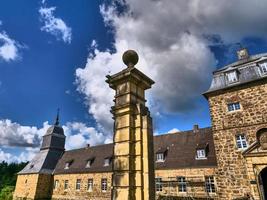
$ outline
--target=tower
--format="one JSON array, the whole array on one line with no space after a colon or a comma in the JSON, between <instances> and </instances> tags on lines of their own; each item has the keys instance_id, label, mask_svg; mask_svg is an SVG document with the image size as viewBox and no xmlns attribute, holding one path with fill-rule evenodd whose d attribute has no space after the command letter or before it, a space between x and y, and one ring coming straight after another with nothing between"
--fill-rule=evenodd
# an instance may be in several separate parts
<instances>
[{"instance_id":1,"label":"tower","mask_svg":"<svg viewBox=\"0 0 267 200\"><path fill-rule=\"evenodd\" d=\"M249 55L247 49L243 48L237 52L239 60L220 69L214 72L211 87L204 95L209 101L213 135L218 167L216 171L217 194L219 199L241 199L251 195L255 199L263 199L264 193L267 194L267 185L262 184L264 181L267 182L267 172L264 176L260 173L267 167L267 150L264 148L267 143L267 58L267 54L260 54L252 56Z\"/></svg>"},{"instance_id":2,"label":"tower","mask_svg":"<svg viewBox=\"0 0 267 200\"><path fill-rule=\"evenodd\" d=\"M114 127L114 145L113 152L114 155L113 162L112 200L145 200L154 199L154 174L153 141L152 119L151 119L149 110L145 105L145 90L149 89L153 83L155 82L148 77L133 66L138 63L138 56L136 52L132 50L128 50L123 55L123 61L127 66L127 68L111 76L107 76L107 82L111 88L115 90L115 104L112 108L112 112L115 120Z\"/></svg>"},{"instance_id":3,"label":"tower","mask_svg":"<svg viewBox=\"0 0 267 200\"><path fill-rule=\"evenodd\" d=\"M36 200L43 199L49 199L51 196L51 192L53 183L53 179L52 174L57 162L60 158L64 152L65 141L65 137L63 128L59 124L59 114L58 114L54 125L48 128L47 132L43 137L43 141L40 150L33 159L33 160L28 163L23 170L18 173L18 177L14 194L14 200L19 199L32 199Z\"/></svg>"}]
</instances>

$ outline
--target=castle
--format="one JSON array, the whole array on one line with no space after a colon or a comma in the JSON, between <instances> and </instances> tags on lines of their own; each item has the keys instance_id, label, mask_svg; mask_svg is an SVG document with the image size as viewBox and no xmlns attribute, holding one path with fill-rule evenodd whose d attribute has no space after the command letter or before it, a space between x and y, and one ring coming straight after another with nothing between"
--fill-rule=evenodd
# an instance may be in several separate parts
<instances>
[{"instance_id":1,"label":"castle","mask_svg":"<svg viewBox=\"0 0 267 200\"><path fill-rule=\"evenodd\" d=\"M173 199L246 199L267 200L267 54L249 55L245 47L237 52L239 60L214 72L210 88L203 94L209 103L212 126L207 128L200 128L195 124L192 130L155 136L152 132L152 120L148 109L145 105L145 90L149 89L155 83L151 79L134 67L138 60L137 54L133 51L129 51L122 56L127 68L112 76L107 76L107 84L116 91L113 110L114 121L114 143L66 151L64 150L65 140L64 132L57 119L54 125L49 128L44 136L40 151L36 156L18 175L14 199L39 200L49 199L58 200L85 200L126 199L130 200Z\"/></svg>"}]
</instances>

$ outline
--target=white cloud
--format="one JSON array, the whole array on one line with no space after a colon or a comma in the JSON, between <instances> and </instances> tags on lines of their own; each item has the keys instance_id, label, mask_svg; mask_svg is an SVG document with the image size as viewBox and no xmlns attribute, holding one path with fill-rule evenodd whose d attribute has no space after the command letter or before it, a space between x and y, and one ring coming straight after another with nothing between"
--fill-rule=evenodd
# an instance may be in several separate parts
<instances>
[{"instance_id":1,"label":"white cloud","mask_svg":"<svg viewBox=\"0 0 267 200\"><path fill-rule=\"evenodd\" d=\"M41 30L51 34L55 36L58 40L62 40L66 43L71 43L72 35L72 29L60 18L54 16L54 12L56 9L56 7L47 7L43 6L39 9L40 17L41 21L44 23L42 27L41 26ZM45 2L46 1L43 1L43 5Z\"/></svg>"},{"instance_id":2,"label":"white cloud","mask_svg":"<svg viewBox=\"0 0 267 200\"><path fill-rule=\"evenodd\" d=\"M211 0L206 1L194 0L183 0L169 1L159 0L155 1L147 0L142 1L130 0L125 1L121 0L120 3L127 7L126 11L123 13L118 12L115 3L107 6L102 5L100 8L105 24L111 28L114 32L115 42L113 44L115 51L100 51L97 46L94 40L91 46L93 50L89 54L86 66L76 70L78 89L81 93L85 94L89 112L95 119L99 127L102 127L105 133L111 133L113 122L109 112L114 94L105 82L105 75L112 74L124 68L121 58L124 51L128 49L135 49L138 53L140 58L137 67L157 82L148 93L149 105L153 113L159 113L158 117L165 113L173 113L191 111L197 108L196 99L200 97L202 92L208 89L211 79L212 72L215 68L216 62L214 55L209 46L220 43L226 43L237 42L248 36L257 36L266 38L267 29L265 27L265 20L267 17L267 5L265 0L260 0L256 3L248 0L229 1L225 0L219 2Z\"/></svg>"},{"instance_id":3,"label":"white cloud","mask_svg":"<svg viewBox=\"0 0 267 200\"><path fill-rule=\"evenodd\" d=\"M180 132L180 130L176 128L174 128L170 130L169 129L168 133L173 133Z\"/></svg>"},{"instance_id":4,"label":"white cloud","mask_svg":"<svg viewBox=\"0 0 267 200\"><path fill-rule=\"evenodd\" d=\"M9 163L15 163L26 162L32 159L34 159L33 158L38 150L39 149L33 148L27 148L24 150L17 156L13 154L5 152L5 151L0 148L0 161L5 161Z\"/></svg>"},{"instance_id":5,"label":"white cloud","mask_svg":"<svg viewBox=\"0 0 267 200\"><path fill-rule=\"evenodd\" d=\"M4 148L11 148L17 152L19 152L18 155L11 154L6 152L2 149L0 149L0 161L4 160L8 162L18 162L27 161L32 159L36 152L38 152L42 141L42 137L50 126L48 122L44 122L42 127L38 128L34 126L24 126L14 122L8 119L0 120L0 146ZM85 147L88 143L93 146L99 144L112 142L112 138L108 137L102 133L98 131L93 127L89 127L85 124L80 122L69 122L62 126L64 130L66 137L66 142L65 147L67 150Z\"/></svg>"},{"instance_id":6,"label":"white cloud","mask_svg":"<svg viewBox=\"0 0 267 200\"><path fill-rule=\"evenodd\" d=\"M13 61L19 58L19 48L23 47L16 41L10 38L6 33L7 32L2 31L1 33L0 31L0 59L1 59L8 62L11 61ZM1 22L0 24L1 26Z\"/></svg>"}]
</instances>

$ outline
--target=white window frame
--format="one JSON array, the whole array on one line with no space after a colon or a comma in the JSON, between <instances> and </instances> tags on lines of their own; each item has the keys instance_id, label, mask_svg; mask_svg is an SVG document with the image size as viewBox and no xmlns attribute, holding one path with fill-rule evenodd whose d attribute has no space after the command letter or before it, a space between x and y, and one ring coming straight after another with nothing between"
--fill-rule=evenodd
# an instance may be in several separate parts
<instances>
[{"instance_id":1,"label":"white window frame","mask_svg":"<svg viewBox=\"0 0 267 200\"><path fill-rule=\"evenodd\" d=\"M69 181L68 180L64 180L64 190L67 190L69 187Z\"/></svg>"},{"instance_id":2,"label":"white window frame","mask_svg":"<svg viewBox=\"0 0 267 200\"><path fill-rule=\"evenodd\" d=\"M238 149L246 149L248 146L246 138L244 134L238 134L235 136L236 140L236 145Z\"/></svg>"},{"instance_id":3,"label":"white window frame","mask_svg":"<svg viewBox=\"0 0 267 200\"><path fill-rule=\"evenodd\" d=\"M186 178L187 177L179 176L181 177L177 177L178 185L178 191L181 192L186 192L187 191Z\"/></svg>"},{"instance_id":4,"label":"white window frame","mask_svg":"<svg viewBox=\"0 0 267 200\"><path fill-rule=\"evenodd\" d=\"M103 192L107 192L107 179L106 178L102 178L101 181L101 191Z\"/></svg>"},{"instance_id":5,"label":"white window frame","mask_svg":"<svg viewBox=\"0 0 267 200\"><path fill-rule=\"evenodd\" d=\"M231 71L226 73L227 81L229 84L238 82L238 76L237 71Z\"/></svg>"},{"instance_id":6,"label":"white window frame","mask_svg":"<svg viewBox=\"0 0 267 200\"><path fill-rule=\"evenodd\" d=\"M70 165L70 162L66 162L65 165L64 169L69 169Z\"/></svg>"},{"instance_id":7,"label":"white window frame","mask_svg":"<svg viewBox=\"0 0 267 200\"><path fill-rule=\"evenodd\" d=\"M234 103L228 103L227 106L228 112L231 112L236 111L241 109L241 107L240 102L236 102Z\"/></svg>"},{"instance_id":8,"label":"white window frame","mask_svg":"<svg viewBox=\"0 0 267 200\"><path fill-rule=\"evenodd\" d=\"M205 149L197 149L197 153L196 158L199 159L206 159L206 153Z\"/></svg>"},{"instance_id":9,"label":"white window frame","mask_svg":"<svg viewBox=\"0 0 267 200\"><path fill-rule=\"evenodd\" d=\"M261 75L267 75L267 61L260 63L259 64L259 70Z\"/></svg>"},{"instance_id":10,"label":"white window frame","mask_svg":"<svg viewBox=\"0 0 267 200\"><path fill-rule=\"evenodd\" d=\"M216 192L215 185L214 177L212 176L209 176L205 177L205 184L206 192L210 193L214 193Z\"/></svg>"},{"instance_id":11,"label":"white window frame","mask_svg":"<svg viewBox=\"0 0 267 200\"><path fill-rule=\"evenodd\" d=\"M88 160L86 164L86 168L90 168L92 164L92 160Z\"/></svg>"},{"instance_id":12,"label":"white window frame","mask_svg":"<svg viewBox=\"0 0 267 200\"><path fill-rule=\"evenodd\" d=\"M156 177L155 180L155 188L156 192L162 192L163 190L162 178L160 177Z\"/></svg>"},{"instance_id":13,"label":"white window frame","mask_svg":"<svg viewBox=\"0 0 267 200\"><path fill-rule=\"evenodd\" d=\"M82 189L81 188L81 179L77 179L76 181L76 185L75 189L78 190Z\"/></svg>"},{"instance_id":14,"label":"white window frame","mask_svg":"<svg viewBox=\"0 0 267 200\"><path fill-rule=\"evenodd\" d=\"M165 161L165 157L164 153L157 153L156 156L156 162L164 162Z\"/></svg>"},{"instance_id":15,"label":"white window frame","mask_svg":"<svg viewBox=\"0 0 267 200\"><path fill-rule=\"evenodd\" d=\"M93 180L94 179L90 178L89 177L88 182L87 188L88 192L92 192L93 190Z\"/></svg>"},{"instance_id":16,"label":"white window frame","mask_svg":"<svg viewBox=\"0 0 267 200\"><path fill-rule=\"evenodd\" d=\"M54 183L54 189L56 190L59 186L59 180L55 180Z\"/></svg>"},{"instance_id":17,"label":"white window frame","mask_svg":"<svg viewBox=\"0 0 267 200\"><path fill-rule=\"evenodd\" d=\"M104 166L109 166L111 161L111 159L109 158L105 158L104 161Z\"/></svg>"}]
</instances>

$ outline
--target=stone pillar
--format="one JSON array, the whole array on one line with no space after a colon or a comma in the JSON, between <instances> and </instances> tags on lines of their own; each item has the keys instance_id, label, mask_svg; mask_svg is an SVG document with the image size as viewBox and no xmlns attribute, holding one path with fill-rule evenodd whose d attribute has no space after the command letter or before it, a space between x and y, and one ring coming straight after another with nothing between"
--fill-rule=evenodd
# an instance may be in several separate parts
<instances>
[{"instance_id":1,"label":"stone pillar","mask_svg":"<svg viewBox=\"0 0 267 200\"><path fill-rule=\"evenodd\" d=\"M111 76L107 76L107 82L111 88L116 91L115 100L115 106L113 106L111 111L113 114L115 120L114 129L114 146L113 150L114 155L113 164L112 197L113 200L150 200L155 199L154 180L153 136L152 121L149 110L145 105L145 90L150 88L154 81L138 70L134 66L138 61L138 56L135 51L129 50L123 54L123 61L128 67L120 72Z\"/></svg>"}]
</instances>

